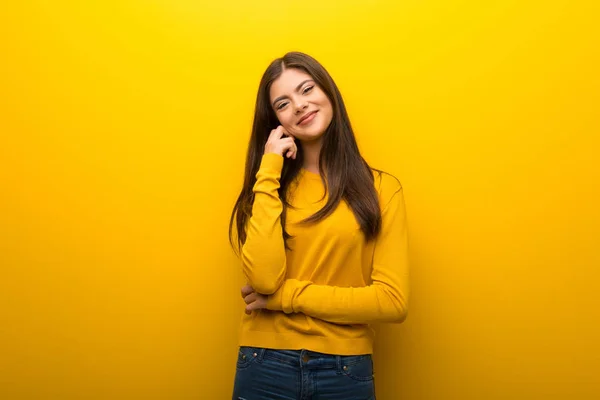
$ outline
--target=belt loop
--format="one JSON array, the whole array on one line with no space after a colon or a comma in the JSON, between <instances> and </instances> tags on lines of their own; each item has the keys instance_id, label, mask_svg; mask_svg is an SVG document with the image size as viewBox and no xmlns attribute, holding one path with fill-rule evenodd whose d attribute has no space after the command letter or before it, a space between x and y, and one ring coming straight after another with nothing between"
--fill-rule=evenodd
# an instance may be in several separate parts
<instances>
[{"instance_id":1,"label":"belt loop","mask_svg":"<svg viewBox=\"0 0 600 400\"><path fill-rule=\"evenodd\" d=\"M340 355L336 355L336 363L337 371L338 373L342 373L342 357Z\"/></svg>"},{"instance_id":2,"label":"belt loop","mask_svg":"<svg viewBox=\"0 0 600 400\"><path fill-rule=\"evenodd\" d=\"M263 360L266 349L267 348L261 348L257 350L257 360L260 362L264 361Z\"/></svg>"}]
</instances>

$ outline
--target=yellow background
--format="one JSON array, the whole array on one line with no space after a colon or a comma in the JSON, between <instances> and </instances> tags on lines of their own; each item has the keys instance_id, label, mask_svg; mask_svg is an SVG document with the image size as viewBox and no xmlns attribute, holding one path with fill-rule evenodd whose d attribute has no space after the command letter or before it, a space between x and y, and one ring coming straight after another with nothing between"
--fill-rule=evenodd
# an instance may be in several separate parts
<instances>
[{"instance_id":1,"label":"yellow background","mask_svg":"<svg viewBox=\"0 0 600 400\"><path fill-rule=\"evenodd\" d=\"M600 399L600 250L600 165L599 159L600 53L599 5L597 1L315 1L68 0L59 1L3 1L0 10L0 399L228 399L235 367L237 326L243 305L239 297L240 271L226 240L229 212L239 188L258 81L270 60L292 49L312 53L331 73L343 93L363 153L373 165L398 175L404 185L411 230L413 307L405 324L380 327L376 357L378 400Z\"/></svg>"}]
</instances>

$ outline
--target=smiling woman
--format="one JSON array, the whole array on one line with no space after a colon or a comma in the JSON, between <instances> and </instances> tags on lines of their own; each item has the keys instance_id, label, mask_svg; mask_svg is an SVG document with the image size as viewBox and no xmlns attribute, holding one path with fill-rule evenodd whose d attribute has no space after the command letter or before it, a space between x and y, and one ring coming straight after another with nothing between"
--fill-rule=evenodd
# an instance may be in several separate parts
<instances>
[{"instance_id":1,"label":"smiling woman","mask_svg":"<svg viewBox=\"0 0 600 400\"><path fill-rule=\"evenodd\" d=\"M309 74L297 69L285 69L279 78L272 85L270 89L270 97L275 99L272 104L278 119L287 133L303 142L308 142L314 140L320 141L332 118L332 108L331 103L322 89L317 85ZM320 118L316 118L319 112Z\"/></svg>"},{"instance_id":2,"label":"smiling woman","mask_svg":"<svg viewBox=\"0 0 600 400\"><path fill-rule=\"evenodd\" d=\"M241 289L247 310L243 318L233 398L272 399L375 399L372 356L374 337L370 322L402 322L407 314L408 284L407 236L402 188L397 178L370 167L360 154L340 92L327 71L314 58L302 53L292 52L272 62L264 73L258 92L252 133L247 158L244 184L231 216L230 239L240 258L247 285Z\"/></svg>"}]
</instances>

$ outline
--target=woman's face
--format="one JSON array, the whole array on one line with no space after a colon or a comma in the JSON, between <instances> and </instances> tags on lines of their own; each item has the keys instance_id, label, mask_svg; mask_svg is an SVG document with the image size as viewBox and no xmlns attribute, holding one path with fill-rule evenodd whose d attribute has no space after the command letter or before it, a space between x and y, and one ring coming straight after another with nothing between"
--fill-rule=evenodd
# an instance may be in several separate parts
<instances>
[{"instance_id":1,"label":"woman's face","mask_svg":"<svg viewBox=\"0 0 600 400\"><path fill-rule=\"evenodd\" d=\"M271 105L280 123L287 133L302 141L309 141L320 139L332 120L333 112L331 103L326 95L314 81L310 75L298 69L285 69L277 80L273 82L270 89L270 95Z\"/></svg>"}]
</instances>

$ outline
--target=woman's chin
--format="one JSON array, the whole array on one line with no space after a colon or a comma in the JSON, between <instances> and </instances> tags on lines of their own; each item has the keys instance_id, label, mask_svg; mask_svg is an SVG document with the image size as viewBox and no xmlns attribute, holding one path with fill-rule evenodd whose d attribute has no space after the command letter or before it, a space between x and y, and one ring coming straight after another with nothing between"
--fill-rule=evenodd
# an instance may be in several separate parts
<instances>
[{"instance_id":1,"label":"woman's chin","mask_svg":"<svg viewBox=\"0 0 600 400\"><path fill-rule=\"evenodd\" d=\"M298 140L302 142L306 142L308 143L313 142L319 140L323 137L324 132L320 131L322 132L317 131L313 132L307 131L309 132L295 132L293 136Z\"/></svg>"}]
</instances>

